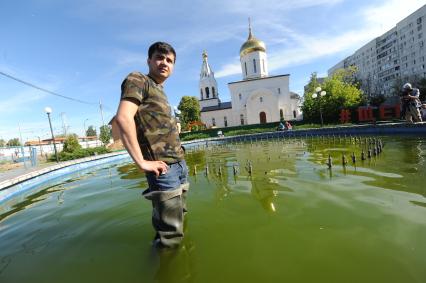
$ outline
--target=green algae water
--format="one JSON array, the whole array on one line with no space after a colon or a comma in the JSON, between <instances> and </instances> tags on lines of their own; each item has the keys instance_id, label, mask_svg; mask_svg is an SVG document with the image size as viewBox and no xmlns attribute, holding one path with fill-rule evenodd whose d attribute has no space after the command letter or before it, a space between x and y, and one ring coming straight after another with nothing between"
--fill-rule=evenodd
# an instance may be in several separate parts
<instances>
[{"instance_id":1,"label":"green algae water","mask_svg":"<svg viewBox=\"0 0 426 283\"><path fill-rule=\"evenodd\" d=\"M426 282L426 141L422 138L383 137L384 147L380 154L361 160L361 151L367 152L371 141L335 138L288 139L214 146L188 152L187 157L190 173L189 213L186 218L184 242L179 250L158 252L150 246L155 233L151 225L151 204L140 196L147 185L144 176L129 162L109 165L67 176L60 182L44 184L34 194L22 196L1 204L0 217L0 282L264 282ZM326 164L330 154L333 164L330 170ZM342 166L342 155L346 155L347 165ZM352 163L351 154L356 155L356 163Z\"/></svg>"}]
</instances>

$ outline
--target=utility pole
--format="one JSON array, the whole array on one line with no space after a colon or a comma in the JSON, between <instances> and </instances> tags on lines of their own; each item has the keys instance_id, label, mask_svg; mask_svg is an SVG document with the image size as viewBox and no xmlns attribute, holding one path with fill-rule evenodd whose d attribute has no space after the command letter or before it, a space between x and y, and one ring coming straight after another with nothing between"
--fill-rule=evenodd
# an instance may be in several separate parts
<instances>
[{"instance_id":1,"label":"utility pole","mask_svg":"<svg viewBox=\"0 0 426 283\"><path fill-rule=\"evenodd\" d=\"M103 113L103 109L102 104L100 99L99 101L100 111L102 122L102 126L104 126L105 125L104 120Z\"/></svg>"},{"instance_id":2,"label":"utility pole","mask_svg":"<svg viewBox=\"0 0 426 283\"><path fill-rule=\"evenodd\" d=\"M62 123L64 137L68 136L67 135L67 129L65 112L61 112L60 115L61 115Z\"/></svg>"},{"instance_id":3,"label":"utility pole","mask_svg":"<svg viewBox=\"0 0 426 283\"><path fill-rule=\"evenodd\" d=\"M19 122L18 125L20 135L20 139L21 145L24 145L22 135L20 124Z\"/></svg>"}]
</instances>

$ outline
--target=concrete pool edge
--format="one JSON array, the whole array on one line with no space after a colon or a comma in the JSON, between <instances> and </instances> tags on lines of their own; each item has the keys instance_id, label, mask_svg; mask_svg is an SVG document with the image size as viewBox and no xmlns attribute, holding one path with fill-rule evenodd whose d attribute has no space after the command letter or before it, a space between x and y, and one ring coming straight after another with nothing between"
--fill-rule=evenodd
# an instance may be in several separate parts
<instances>
[{"instance_id":1,"label":"concrete pool edge","mask_svg":"<svg viewBox=\"0 0 426 283\"><path fill-rule=\"evenodd\" d=\"M115 161L130 157L126 151L121 151L112 153L82 158L59 163L52 166L47 167L24 174L11 179L0 182L0 203L24 191L33 187L38 184L51 180L76 171Z\"/></svg>"}]
</instances>

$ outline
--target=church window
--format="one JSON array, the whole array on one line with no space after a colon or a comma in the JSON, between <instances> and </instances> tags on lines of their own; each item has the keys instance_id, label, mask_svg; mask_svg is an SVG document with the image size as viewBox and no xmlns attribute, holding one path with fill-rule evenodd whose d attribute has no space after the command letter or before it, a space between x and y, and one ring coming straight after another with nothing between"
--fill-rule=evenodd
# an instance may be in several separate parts
<instances>
[{"instance_id":1,"label":"church window","mask_svg":"<svg viewBox=\"0 0 426 283\"><path fill-rule=\"evenodd\" d=\"M228 117L224 116L224 126L227 127L228 125L227 118Z\"/></svg>"},{"instance_id":2,"label":"church window","mask_svg":"<svg viewBox=\"0 0 426 283\"><path fill-rule=\"evenodd\" d=\"M212 95L214 99L216 96L215 89L216 88L212 87Z\"/></svg>"},{"instance_id":3,"label":"church window","mask_svg":"<svg viewBox=\"0 0 426 283\"><path fill-rule=\"evenodd\" d=\"M278 90L278 94L281 94L281 91L279 87Z\"/></svg>"},{"instance_id":4,"label":"church window","mask_svg":"<svg viewBox=\"0 0 426 283\"><path fill-rule=\"evenodd\" d=\"M280 118L281 120L285 118L284 117L283 111L284 110L280 109Z\"/></svg>"},{"instance_id":5,"label":"church window","mask_svg":"<svg viewBox=\"0 0 426 283\"><path fill-rule=\"evenodd\" d=\"M206 94L206 98L209 98L209 89L207 86L205 89Z\"/></svg>"},{"instance_id":6,"label":"church window","mask_svg":"<svg viewBox=\"0 0 426 283\"><path fill-rule=\"evenodd\" d=\"M203 92L202 88L200 89L201 101L203 98Z\"/></svg>"},{"instance_id":7,"label":"church window","mask_svg":"<svg viewBox=\"0 0 426 283\"><path fill-rule=\"evenodd\" d=\"M247 70L247 66L246 62L244 62L245 70L246 77L248 75Z\"/></svg>"},{"instance_id":8,"label":"church window","mask_svg":"<svg viewBox=\"0 0 426 283\"><path fill-rule=\"evenodd\" d=\"M239 100L243 99L242 98L242 95L241 94L237 95L239 96Z\"/></svg>"},{"instance_id":9,"label":"church window","mask_svg":"<svg viewBox=\"0 0 426 283\"><path fill-rule=\"evenodd\" d=\"M240 116L241 125L244 125L244 116L242 113Z\"/></svg>"},{"instance_id":10,"label":"church window","mask_svg":"<svg viewBox=\"0 0 426 283\"><path fill-rule=\"evenodd\" d=\"M212 126L216 126L216 123L215 118L212 118Z\"/></svg>"},{"instance_id":11,"label":"church window","mask_svg":"<svg viewBox=\"0 0 426 283\"><path fill-rule=\"evenodd\" d=\"M295 114L297 114L295 110L293 110L293 116L295 119L297 115Z\"/></svg>"},{"instance_id":12,"label":"church window","mask_svg":"<svg viewBox=\"0 0 426 283\"><path fill-rule=\"evenodd\" d=\"M263 101L263 97L260 97L259 99L261 104Z\"/></svg>"},{"instance_id":13,"label":"church window","mask_svg":"<svg viewBox=\"0 0 426 283\"><path fill-rule=\"evenodd\" d=\"M257 71L256 68L256 61L257 60L253 59L254 73L258 72Z\"/></svg>"}]
</instances>

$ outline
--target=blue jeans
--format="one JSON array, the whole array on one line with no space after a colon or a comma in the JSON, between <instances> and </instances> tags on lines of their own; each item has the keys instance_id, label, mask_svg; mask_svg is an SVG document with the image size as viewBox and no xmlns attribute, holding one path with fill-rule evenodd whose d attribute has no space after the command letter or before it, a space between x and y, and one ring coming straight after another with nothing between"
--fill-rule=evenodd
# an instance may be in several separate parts
<instances>
[{"instance_id":1,"label":"blue jeans","mask_svg":"<svg viewBox=\"0 0 426 283\"><path fill-rule=\"evenodd\" d=\"M185 160L184 160L168 165L167 173L161 174L157 177L156 177L155 173L151 172L146 173L146 177L148 182L150 191L167 191L176 189L182 185L188 183L188 169Z\"/></svg>"}]
</instances>

